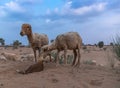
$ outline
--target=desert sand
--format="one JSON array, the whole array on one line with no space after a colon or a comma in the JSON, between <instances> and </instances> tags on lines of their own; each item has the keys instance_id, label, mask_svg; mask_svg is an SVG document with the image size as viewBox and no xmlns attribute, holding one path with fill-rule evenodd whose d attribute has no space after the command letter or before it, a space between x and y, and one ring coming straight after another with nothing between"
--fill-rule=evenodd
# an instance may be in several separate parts
<instances>
[{"instance_id":1,"label":"desert sand","mask_svg":"<svg viewBox=\"0 0 120 88\"><path fill-rule=\"evenodd\" d=\"M30 60L24 61L13 61L9 60L5 61L4 60L0 60L0 88L120 88L120 72L119 61L118 61L115 59L114 61L115 67L113 68L110 67L110 64L109 59L113 59L115 58L114 55L113 55L110 47L106 46L107 48L107 50L100 49L95 47L96 46L88 46L86 50L81 50L81 66L79 67L72 67L69 63L68 65L60 64L60 65L56 67L56 64L52 62L44 63L44 70L40 72L36 72L28 74L20 74L15 71L18 69L23 70L27 68L29 66L35 62L33 61L28 61ZM0 53L5 52L9 52L17 54L18 56L24 54L29 54L33 53L32 49L31 48L21 47L17 49L13 49L12 47L7 47L9 48L4 49L4 47L0 47ZM96 62L96 64L87 64L84 62L88 61L92 61L90 60L95 60ZM69 50L69 54L72 54L71 50L70 52Z\"/></svg>"}]
</instances>

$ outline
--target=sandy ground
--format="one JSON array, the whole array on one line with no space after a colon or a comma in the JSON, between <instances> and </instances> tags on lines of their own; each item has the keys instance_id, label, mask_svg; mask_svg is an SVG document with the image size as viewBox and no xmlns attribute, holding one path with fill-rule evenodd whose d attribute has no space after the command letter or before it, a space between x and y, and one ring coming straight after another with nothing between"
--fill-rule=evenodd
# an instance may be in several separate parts
<instances>
[{"instance_id":1,"label":"sandy ground","mask_svg":"<svg viewBox=\"0 0 120 88\"><path fill-rule=\"evenodd\" d=\"M81 53L81 57L82 61L81 62L81 66L78 68L74 68L70 66L72 65L65 65L63 64L56 67L56 64L51 62L52 63L44 63L44 71L31 73L26 75L20 74L15 71L18 69L25 69L29 66L35 62L32 61L26 61L22 62L18 61L5 61L1 60L0 63L0 88L120 88L120 67L118 67L118 61L115 60L115 65L116 67L114 69L110 68L108 60L110 58L114 58L114 57L109 49L105 51L104 50L94 49L94 47L88 47L88 50L82 50ZM4 52L2 51L8 52L15 53L18 55L23 54L32 53L32 49L30 48L21 48L13 50L12 48L2 49L1 47L0 53ZM97 65L95 65L83 64L84 61L88 61L86 60L96 60ZM73 52L69 51L70 54ZM101 64L104 66L99 66Z\"/></svg>"}]
</instances>

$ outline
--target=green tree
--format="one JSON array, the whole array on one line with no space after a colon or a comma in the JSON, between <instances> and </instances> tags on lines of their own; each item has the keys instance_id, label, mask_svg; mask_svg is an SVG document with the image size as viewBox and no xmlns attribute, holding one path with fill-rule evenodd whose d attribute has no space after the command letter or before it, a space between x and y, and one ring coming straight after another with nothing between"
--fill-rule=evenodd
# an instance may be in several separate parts
<instances>
[{"instance_id":1,"label":"green tree","mask_svg":"<svg viewBox=\"0 0 120 88\"><path fill-rule=\"evenodd\" d=\"M102 41L98 42L99 49L100 47L101 49L104 45L104 42Z\"/></svg>"},{"instance_id":2,"label":"green tree","mask_svg":"<svg viewBox=\"0 0 120 88\"><path fill-rule=\"evenodd\" d=\"M1 45L5 45L5 40L2 38L0 38L0 41Z\"/></svg>"},{"instance_id":3,"label":"green tree","mask_svg":"<svg viewBox=\"0 0 120 88\"><path fill-rule=\"evenodd\" d=\"M15 40L14 42L13 40L13 48L16 49L21 45L22 45L21 41L20 43L19 40Z\"/></svg>"},{"instance_id":4,"label":"green tree","mask_svg":"<svg viewBox=\"0 0 120 88\"><path fill-rule=\"evenodd\" d=\"M110 44L110 46L113 46L114 45L112 41Z\"/></svg>"},{"instance_id":5,"label":"green tree","mask_svg":"<svg viewBox=\"0 0 120 88\"><path fill-rule=\"evenodd\" d=\"M54 40L53 38L50 42L52 42L50 43L54 42Z\"/></svg>"}]
</instances>

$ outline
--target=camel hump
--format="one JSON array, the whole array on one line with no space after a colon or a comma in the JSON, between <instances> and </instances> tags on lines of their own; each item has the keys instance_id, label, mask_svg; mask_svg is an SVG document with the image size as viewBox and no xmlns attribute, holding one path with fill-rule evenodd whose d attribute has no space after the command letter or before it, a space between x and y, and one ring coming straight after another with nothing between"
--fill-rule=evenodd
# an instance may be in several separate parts
<instances>
[{"instance_id":1,"label":"camel hump","mask_svg":"<svg viewBox=\"0 0 120 88\"><path fill-rule=\"evenodd\" d=\"M45 45L49 43L48 36L46 34L42 34L34 33L33 36L34 42L36 42L40 43L41 47L43 45Z\"/></svg>"}]
</instances>

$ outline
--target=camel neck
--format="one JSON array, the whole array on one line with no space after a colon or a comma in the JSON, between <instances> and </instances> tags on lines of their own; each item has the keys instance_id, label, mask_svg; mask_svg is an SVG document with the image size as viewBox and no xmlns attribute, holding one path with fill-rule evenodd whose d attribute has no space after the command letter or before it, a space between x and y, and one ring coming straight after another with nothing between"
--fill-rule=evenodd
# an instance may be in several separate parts
<instances>
[{"instance_id":1,"label":"camel neck","mask_svg":"<svg viewBox=\"0 0 120 88\"><path fill-rule=\"evenodd\" d=\"M30 45L33 41L33 36L32 32L28 35L27 36L27 37L29 41Z\"/></svg>"}]
</instances>

